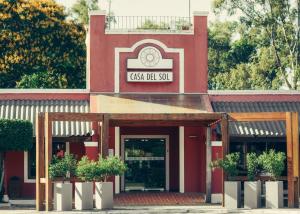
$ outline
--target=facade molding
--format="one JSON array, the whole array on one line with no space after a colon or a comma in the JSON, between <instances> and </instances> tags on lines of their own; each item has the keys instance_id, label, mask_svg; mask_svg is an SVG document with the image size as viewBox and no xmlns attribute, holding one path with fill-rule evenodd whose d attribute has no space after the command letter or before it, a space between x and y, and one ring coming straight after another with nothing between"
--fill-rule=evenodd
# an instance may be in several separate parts
<instances>
[{"instance_id":1,"label":"facade molding","mask_svg":"<svg viewBox=\"0 0 300 214\"><path fill-rule=\"evenodd\" d=\"M115 127L115 155L116 157L120 157L120 127ZM119 176L115 176L115 194L119 194L120 192L120 176L118 175Z\"/></svg>"},{"instance_id":2,"label":"facade molding","mask_svg":"<svg viewBox=\"0 0 300 214\"><path fill-rule=\"evenodd\" d=\"M184 126L180 126L179 129L179 191L180 193L184 193L185 191L185 174L184 165L185 161L184 148L185 139L184 134Z\"/></svg>"},{"instance_id":3,"label":"facade molding","mask_svg":"<svg viewBox=\"0 0 300 214\"><path fill-rule=\"evenodd\" d=\"M127 52L134 52L135 49L141 45L149 43L154 44L160 47L167 53L178 53L179 55L179 93L184 93L184 49L182 48L169 48L163 43L157 40L153 39L146 39L136 42L132 47L128 48L122 47L115 48L115 61L114 66L115 64L114 73L114 93L120 93L120 53Z\"/></svg>"}]
</instances>

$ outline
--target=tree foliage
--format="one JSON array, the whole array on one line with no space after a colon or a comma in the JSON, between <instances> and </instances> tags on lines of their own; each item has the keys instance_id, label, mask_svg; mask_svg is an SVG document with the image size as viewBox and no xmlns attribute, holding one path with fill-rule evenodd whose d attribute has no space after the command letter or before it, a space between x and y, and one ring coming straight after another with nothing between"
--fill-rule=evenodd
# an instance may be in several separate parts
<instances>
[{"instance_id":1,"label":"tree foliage","mask_svg":"<svg viewBox=\"0 0 300 214\"><path fill-rule=\"evenodd\" d=\"M31 122L27 121L20 120L16 120L0 119L0 152L11 151L26 151L30 150L33 145L33 127Z\"/></svg>"},{"instance_id":2,"label":"tree foliage","mask_svg":"<svg viewBox=\"0 0 300 214\"><path fill-rule=\"evenodd\" d=\"M229 176L234 176L238 175L238 166L240 158L240 153L238 152L234 152L236 153L231 153L226 155L223 159L218 159L211 162L210 165L213 168L220 168L224 170L227 174Z\"/></svg>"},{"instance_id":3,"label":"tree foliage","mask_svg":"<svg viewBox=\"0 0 300 214\"><path fill-rule=\"evenodd\" d=\"M282 81L281 85L285 86L289 89L298 89L299 87L300 70L299 63L299 22L298 18L299 12L299 1L275 0L256 0L252 1L244 0L214 0L214 4L215 12L218 13L225 11L230 15L240 14L240 21L243 25L247 26L250 37L249 38L256 43L256 48L259 56L262 53L259 53L260 49L268 52L269 64L269 72L268 77L275 70L279 78L276 82ZM253 64L255 68L250 70L249 74L259 71L261 62L257 61ZM272 82L272 87L274 86Z\"/></svg>"},{"instance_id":4,"label":"tree foliage","mask_svg":"<svg viewBox=\"0 0 300 214\"><path fill-rule=\"evenodd\" d=\"M49 167L49 174L50 178L62 178L63 180L63 181L75 175L76 170L76 166L77 162L73 155L66 155L66 154L62 157L53 156L52 161Z\"/></svg>"},{"instance_id":5,"label":"tree foliage","mask_svg":"<svg viewBox=\"0 0 300 214\"><path fill-rule=\"evenodd\" d=\"M59 5L53 0L0 0L0 88L8 88L19 87L23 88L32 87L41 88L45 87L54 88L85 88L85 69L86 60L85 31L82 25L68 20L63 7Z\"/></svg>"},{"instance_id":6,"label":"tree foliage","mask_svg":"<svg viewBox=\"0 0 300 214\"><path fill-rule=\"evenodd\" d=\"M98 0L77 0L71 9L71 12L76 20L86 26L89 24L89 11L94 10L98 10L99 8L98 4Z\"/></svg>"},{"instance_id":7,"label":"tree foliage","mask_svg":"<svg viewBox=\"0 0 300 214\"><path fill-rule=\"evenodd\" d=\"M273 56L273 52L267 47L261 47L256 40L259 40L258 36L254 36L254 30L238 22L214 22L209 29L209 54L208 58L209 78L209 89L229 89L233 90L252 89L278 89L281 85L282 82Z\"/></svg>"}]
</instances>

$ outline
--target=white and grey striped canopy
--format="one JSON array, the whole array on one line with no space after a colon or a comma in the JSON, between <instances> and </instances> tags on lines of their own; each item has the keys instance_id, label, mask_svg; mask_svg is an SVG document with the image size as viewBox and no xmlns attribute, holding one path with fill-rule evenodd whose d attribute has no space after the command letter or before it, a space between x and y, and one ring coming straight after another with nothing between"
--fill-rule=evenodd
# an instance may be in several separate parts
<instances>
[{"instance_id":1,"label":"white and grey striped canopy","mask_svg":"<svg viewBox=\"0 0 300 214\"><path fill-rule=\"evenodd\" d=\"M7 119L18 119L32 121L34 129L35 132L35 125L36 113L41 112L72 112L89 113L89 102L85 100L0 100L0 118ZM58 121L53 123L53 137L82 136L91 133L91 125L89 122L71 121L73 122L65 121Z\"/></svg>"}]
</instances>

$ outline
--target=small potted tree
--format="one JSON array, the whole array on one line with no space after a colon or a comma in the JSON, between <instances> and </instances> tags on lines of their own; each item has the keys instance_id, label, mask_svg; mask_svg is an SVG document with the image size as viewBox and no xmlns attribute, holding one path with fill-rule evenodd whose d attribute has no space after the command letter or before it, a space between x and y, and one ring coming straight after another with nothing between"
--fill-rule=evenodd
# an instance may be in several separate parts
<instances>
[{"instance_id":1,"label":"small potted tree","mask_svg":"<svg viewBox=\"0 0 300 214\"><path fill-rule=\"evenodd\" d=\"M246 157L247 167L247 173L248 181L244 181L244 207L249 209L258 208L261 206L261 181L259 180L255 181L256 176L259 172L260 166L260 162L257 155L254 153L248 153Z\"/></svg>"},{"instance_id":2,"label":"small potted tree","mask_svg":"<svg viewBox=\"0 0 300 214\"><path fill-rule=\"evenodd\" d=\"M269 176L270 174L270 181L266 181L266 208L282 208L283 206L283 181L278 180L285 168L285 163L286 157L285 153L281 152L276 152L273 150L268 150L270 151L266 152L259 156L260 163L261 161L262 168Z\"/></svg>"},{"instance_id":3,"label":"small potted tree","mask_svg":"<svg viewBox=\"0 0 300 214\"><path fill-rule=\"evenodd\" d=\"M74 155L65 155L64 157L60 157L54 156L51 163L49 167L49 175L51 179L56 180L62 180L60 181L56 181L54 187L54 206L56 210L61 211L65 211L72 210L72 185L70 182L66 182L72 176L75 174L76 166L76 159L72 156Z\"/></svg>"},{"instance_id":4,"label":"small potted tree","mask_svg":"<svg viewBox=\"0 0 300 214\"><path fill-rule=\"evenodd\" d=\"M89 160L87 156L83 156L79 162L78 162L76 170L76 176L83 182L76 182L75 185L75 209L82 210L94 209L93 208L93 182L96 178L97 172L96 173L97 167L97 162Z\"/></svg>"},{"instance_id":5,"label":"small potted tree","mask_svg":"<svg viewBox=\"0 0 300 214\"><path fill-rule=\"evenodd\" d=\"M95 198L96 208L99 209L108 209L113 208L113 184L112 182L108 182L108 178L112 176L121 175L125 172L126 168L126 167L123 161L118 158L119 157L111 156L113 157L101 158L100 156L98 162L97 167L97 176L100 181L95 183L96 190L95 194Z\"/></svg>"},{"instance_id":6,"label":"small potted tree","mask_svg":"<svg viewBox=\"0 0 300 214\"><path fill-rule=\"evenodd\" d=\"M231 209L238 208L240 207L241 197L241 182L239 181L225 181L224 184L225 203L225 207ZM239 159L240 159L240 155L237 151L236 153L232 153L227 155L222 159L218 159L214 161L211 162L211 166L213 169L216 168L220 168L224 170L226 174L230 177L237 176L238 172L238 168L237 170Z\"/></svg>"}]
</instances>

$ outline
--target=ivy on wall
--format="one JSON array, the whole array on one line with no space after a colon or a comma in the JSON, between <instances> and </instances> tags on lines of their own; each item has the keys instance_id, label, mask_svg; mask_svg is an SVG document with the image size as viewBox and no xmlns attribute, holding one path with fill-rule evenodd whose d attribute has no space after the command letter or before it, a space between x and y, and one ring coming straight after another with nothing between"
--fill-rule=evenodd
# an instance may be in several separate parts
<instances>
[{"instance_id":1,"label":"ivy on wall","mask_svg":"<svg viewBox=\"0 0 300 214\"><path fill-rule=\"evenodd\" d=\"M33 145L33 126L31 122L30 121L16 120L0 119L0 150L1 152L8 151L27 151L31 149Z\"/></svg>"}]
</instances>

